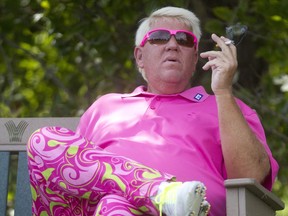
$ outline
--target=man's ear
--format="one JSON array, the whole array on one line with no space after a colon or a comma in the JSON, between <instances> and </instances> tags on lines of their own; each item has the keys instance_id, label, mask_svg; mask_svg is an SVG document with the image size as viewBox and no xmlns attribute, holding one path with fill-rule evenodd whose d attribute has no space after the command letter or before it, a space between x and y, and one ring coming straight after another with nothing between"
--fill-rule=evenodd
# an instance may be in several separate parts
<instances>
[{"instance_id":1,"label":"man's ear","mask_svg":"<svg viewBox=\"0 0 288 216\"><path fill-rule=\"evenodd\" d=\"M193 71L197 70L196 69L199 58L199 54L197 50L196 49L194 56L193 60L194 58L194 66Z\"/></svg>"},{"instance_id":2,"label":"man's ear","mask_svg":"<svg viewBox=\"0 0 288 216\"><path fill-rule=\"evenodd\" d=\"M194 61L195 65L196 65L199 59L199 56L198 49L195 53L195 59L194 57L195 61L195 63Z\"/></svg>"},{"instance_id":3,"label":"man's ear","mask_svg":"<svg viewBox=\"0 0 288 216\"><path fill-rule=\"evenodd\" d=\"M134 57L136 61L138 68L142 68L144 67L143 60L143 51L142 49L144 48L137 46L134 48Z\"/></svg>"}]
</instances>

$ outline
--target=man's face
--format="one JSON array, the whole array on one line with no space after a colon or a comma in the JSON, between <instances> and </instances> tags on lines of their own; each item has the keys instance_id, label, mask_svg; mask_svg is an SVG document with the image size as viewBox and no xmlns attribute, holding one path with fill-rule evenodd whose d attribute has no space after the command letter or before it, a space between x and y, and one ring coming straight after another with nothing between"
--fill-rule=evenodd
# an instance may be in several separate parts
<instances>
[{"instance_id":1,"label":"man's face","mask_svg":"<svg viewBox=\"0 0 288 216\"><path fill-rule=\"evenodd\" d=\"M151 44L147 41L143 47L136 47L134 53L138 67L144 70L148 85L148 91L153 93L162 94L172 94L182 92L190 87L190 80L195 69L198 58L196 46L191 48L179 45L174 36L165 44ZM172 30L183 30L192 31L187 26L179 22L178 20L170 18L164 18L158 20L152 25L150 30L158 28L164 28Z\"/></svg>"}]
</instances>

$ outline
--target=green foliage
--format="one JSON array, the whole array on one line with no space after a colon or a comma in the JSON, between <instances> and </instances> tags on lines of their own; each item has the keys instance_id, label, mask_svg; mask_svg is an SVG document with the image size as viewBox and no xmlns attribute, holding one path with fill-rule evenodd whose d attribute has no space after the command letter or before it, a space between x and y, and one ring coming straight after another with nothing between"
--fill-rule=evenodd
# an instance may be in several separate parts
<instances>
[{"instance_id":1,"label":"green foliage","mask_svg":"<svg viewBox=\"0 0 288 216\"><path fill-rule=\"evenodd\" d=\"M222 7L217 7L213 8L213 12L217 18L219 18L221 20L226 21L231 20L231 17L233 17L233 11L227 7L221 6Z\"/></svg>"}]
</instances>

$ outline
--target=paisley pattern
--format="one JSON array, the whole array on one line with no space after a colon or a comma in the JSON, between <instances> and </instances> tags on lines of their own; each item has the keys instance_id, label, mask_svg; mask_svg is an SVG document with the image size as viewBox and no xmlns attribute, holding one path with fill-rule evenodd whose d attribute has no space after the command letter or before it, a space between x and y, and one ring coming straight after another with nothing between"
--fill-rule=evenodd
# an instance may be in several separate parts
<instances>
[{"instance_id":1,"label":"paisley pattern","mask_svg":"<svg viewBox=\"0 0 288 216\"><path fill-rule=\"evenodd\" d=\"M66 128L60 127L44 127L34 132L29 139L27 147L28 161L33 202L32 210L34 215L41 216L81 216L102 215L100 216L117 215L159 215L159 211L150 198L156 195L160 183L172 179L173 176L166 174L124 157L107 152L80 135Z\"/></svg>"}]
</instances>

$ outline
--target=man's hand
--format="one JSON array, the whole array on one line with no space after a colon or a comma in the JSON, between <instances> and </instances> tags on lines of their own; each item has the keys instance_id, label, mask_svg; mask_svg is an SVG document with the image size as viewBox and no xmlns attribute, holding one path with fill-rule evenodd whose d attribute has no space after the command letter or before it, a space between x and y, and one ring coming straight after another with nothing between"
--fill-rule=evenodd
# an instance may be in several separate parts
<instances>
[{"instance_id":1,"label":"man's hand","mask_svg":"<svg viewBox=\"0 0 288 216\"><path fill-rule=\"evenodd\" d=\"M219 37L215 34L212 34L212 40L215 41L220 50L209 51L201 53L200 56L203 58L208 58L208 61L203 67L204 70L212 69L212 75L211 88L215 95L227 94L231 94L233 78L236 71L238 65L237 60L237 51L235 46L231 43L227 45L224 43L230 40L224 37Z\"/></svg>"}]
</instances>

